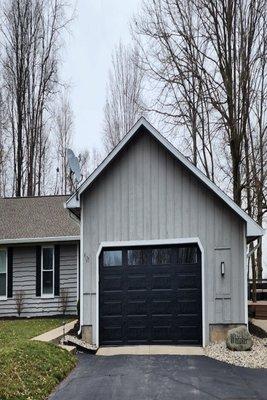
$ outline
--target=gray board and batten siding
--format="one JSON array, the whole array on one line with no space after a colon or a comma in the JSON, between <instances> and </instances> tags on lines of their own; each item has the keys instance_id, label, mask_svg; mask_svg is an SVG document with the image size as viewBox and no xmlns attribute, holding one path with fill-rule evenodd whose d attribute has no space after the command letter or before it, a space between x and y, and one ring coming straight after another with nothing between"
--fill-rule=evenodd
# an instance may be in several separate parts
<instances>
[{"instance_id":1,"label":"gray board and batten siding","mask_svg":"<svg viewBox=\"0 0 267 400\"><path fill-rule=\"evenodd\" d=\"M246 324L245 301L245 268L244 263L245 245L245 222L209 189L195 177L168 151L151 135L145 132L141 132L129 142L121 152L81 195L81 232L83 255L83 289L83 325L92 325L92 343L98 343L97 314L98 310L97 287L97 265L96 256L101 242L109 242L198 238L203 248L204 288L203 292L205 309L203 319L206 345L209 341L209 324ZM221 277L220 262L227 260L225 278Z\"/></svg>"}]
</instances>

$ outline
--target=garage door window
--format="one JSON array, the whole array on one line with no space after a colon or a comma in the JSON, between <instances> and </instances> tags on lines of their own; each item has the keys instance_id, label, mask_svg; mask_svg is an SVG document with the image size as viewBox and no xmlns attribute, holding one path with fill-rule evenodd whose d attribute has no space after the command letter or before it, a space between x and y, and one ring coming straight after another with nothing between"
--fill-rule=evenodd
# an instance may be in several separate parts
<instances>
[{"instance_id":1,"label":"garage door window","mask_svg":"<svg viewBox=\"0 0 267 400\"><path fill-rule=\"evenodd\" d=\"M130 249L132 250L128 250L127 253L128 265L131 266L140 265L144 265L148 264L148 251L145 249Z\"/></svg>"},{"instance_id":2,"label":"garage door window","mask_svg":"<svg viewBox=\"0 0 267 400\"><path fill-rule=\"evenodd\" d=\"M112 250L108 251L104 251L103 256L103 265L106 266L122 266L122 251L120 250Z\"/></svg>"},{"instance_id":3,"label":"garage door window","mask_svg":"<svg viewBox=\"0 0 267 400\"><path fill-rule=\"evenodd\" d=\"M198 261L197 247L181 247L179 248L178 249L178 256L177 263L180 264L196 264Z\"/></svg>"},{"instance_id":4,"label":"garage door window","mask_svg":"<svg viewBox=\"0 0 267 400\"><path fill-rule=\"evenodd\" d=\"M152 265L156 265L169 264L171 263L171 248L158 248L156 249L152 249Z\"/></svg>"}]
</instances>

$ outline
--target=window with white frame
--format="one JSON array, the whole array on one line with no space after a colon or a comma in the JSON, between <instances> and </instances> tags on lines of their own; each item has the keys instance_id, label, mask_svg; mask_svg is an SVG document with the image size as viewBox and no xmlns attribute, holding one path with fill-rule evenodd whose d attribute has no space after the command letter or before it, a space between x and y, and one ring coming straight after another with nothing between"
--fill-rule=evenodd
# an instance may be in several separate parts
<instances>
[{"instance_id":1,"label":"window with white frame","mask_svg":"<svg viewBox=\"0 0 267 400\"><path fill-rule=\"evenodd\" d=\"M7 295L7 254L6 250L4 250L0 249L0 298L2 297L6 297Z\"/></svg>"},{"instance_id":2,"label":"window with white frame","mask_svg":"<svg viewBox=\"0 0 267 400\"><path fill-rule=\"evenodd\" d=\"M53 245L48 247L42 247L42 256L41 260L42 270L42 296L53 296L54 294L54 249Z\"/></svg>"}]
</instances>

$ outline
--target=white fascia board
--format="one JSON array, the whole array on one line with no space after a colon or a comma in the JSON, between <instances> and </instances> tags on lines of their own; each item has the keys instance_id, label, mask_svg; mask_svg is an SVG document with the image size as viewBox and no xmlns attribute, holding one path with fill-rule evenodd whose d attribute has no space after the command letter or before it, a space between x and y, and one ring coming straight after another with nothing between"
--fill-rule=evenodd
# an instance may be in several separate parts
<instances>
[{"instance_id":1,"label":"white fascia board","mask_svg":"<svg viewBox=\"0 0 267 400\"><path fill-rule=\"evenodd\" d=\"M80 208L80 201L78 197L78 200L76 194L72 195L64 204L64 208L72 209L79 208Z\"/></svg>"},{"instance_id":2,"label":"white fascia board","mask_svg":"<svg viewBox=\"0 0 267 400\"><path fill-rule=\"evenodd\" d=\"M247 223L246 236L263 236L265 231L227 195L217 186L201 171L196 167L178 150L163 136L142 116L133 127L106 158L84 182L72 196L67 200L66 205L67 208L74 208L79 207L79 200L80 196L86 189L116 156L132 137L141 126L144 126L150 133L153 136L189 170L213 192L220 198L236 213Z\"/></svg>"},{"instance_id":3,"label":"white fascia board","mask_svg":"<svg viewBox=\"0 0 267 400\"><path fill-rule=\"evenodd\" d=\"M78 241L80 240L80 236L60 236L58 237L46 237L26 238L8 239L4 239L0 240L0 245L16 244L20 244L39 243L58 242L73 241Z\"/></svg>"}]
</instances>

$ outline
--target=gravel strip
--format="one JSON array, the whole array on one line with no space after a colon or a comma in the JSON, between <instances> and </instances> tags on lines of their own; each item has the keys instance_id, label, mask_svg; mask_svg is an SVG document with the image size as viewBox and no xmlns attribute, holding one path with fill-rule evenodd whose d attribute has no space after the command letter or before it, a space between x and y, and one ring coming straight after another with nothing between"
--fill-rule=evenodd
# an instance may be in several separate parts
<instances>
[{"instance_id":1,"label":"gravel strip","mask_svg":"<svg viewBox=\"0 0 267 400\"><path fill-rule=\"evenodd\" d=\"M232 351L226 348L226 342L217 343L209 345L205 349L205 355L212 358L231 364L244 367L253 368L267 368L267 339L260 339L252 335L253 343L252 350L243 352L239 351Z\"/></svg>"},{"instance_id":2,"label":"gravel strip","mask_svg":"<svg viewBox=\"0 0 267 400\"><path fill-rule=\"evenodd\" d=\"M97 347L86 342L74 336L70 335L65 335L65 337L61 339L63 343L70 343L78 346L87 350L94 351L98 350L97 349Z\"/></svg>"}]
</instances>

